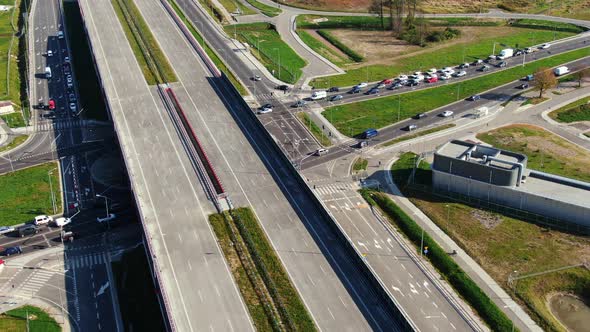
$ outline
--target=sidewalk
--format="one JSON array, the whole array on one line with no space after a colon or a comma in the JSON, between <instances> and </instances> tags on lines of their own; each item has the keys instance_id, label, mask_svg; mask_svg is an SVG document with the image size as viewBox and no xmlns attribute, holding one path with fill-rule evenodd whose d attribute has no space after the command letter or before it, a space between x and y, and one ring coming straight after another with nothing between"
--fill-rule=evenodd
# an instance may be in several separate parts
<instances>
[{"instance_id":1,"label":"sidewalk","mask_svg":"<svg viewBox=\"0 0 590 332\"><path fill-rule=\"evenodd\" d=\"M445 251L450 252L456 249L457 255L452 256L456 262L490 298L514 323L517 328L524 331L543 331L528 315L483 269L480 265L476 262L453 240L407 198L403 196L397 187L393 182L389 170L397 158L382 162L383 168L369 168L374 173L369 175L377 177L382 184L387 184L388 191L388 196L403 210L417 222Z\"/></svg>"}]
</instances>

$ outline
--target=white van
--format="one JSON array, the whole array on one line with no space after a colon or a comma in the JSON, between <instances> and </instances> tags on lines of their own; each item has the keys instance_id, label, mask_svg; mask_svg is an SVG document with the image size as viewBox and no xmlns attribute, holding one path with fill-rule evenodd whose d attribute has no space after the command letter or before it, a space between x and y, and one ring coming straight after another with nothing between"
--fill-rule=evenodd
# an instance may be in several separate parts
<instances>
[{"instance_id":1,"label":"white van","mask_svg":"<svg viewBox=\"0 0 590 332\"><path fill-rule=\"evenodd\" d=\"M319 156L326 155L329 151L330 150L323 148L321 148L316 150L315 155Z\"/></svg>"},{"instance_id":2,"label":"white van","mask_svg":"<svg viewBox=\"0 0 590 332\"><path fill-rule=\"evenodd\" d=\"M317 100L322 99L327 97L327 92L325 91L314 91L311 97L312 100Z\"/></svg>"},{"instance_id":3,"label":"white van","mask_svg":"<svg viewBox=\"0 0 590 332\"><path fill-rule=\"evenodd\" d=\"M48 77L48 79L52 77L52 75L51 68L49 67L45 67L45 75L47 79Z\"/></svg>"},{"instance_id":4,"label":"white van","mask_svg":"<svg viewBox=\"0 0 590 332\"><path fill-rule=\"evenodd\" d=\"M53 221L53 218L50 216L44 215L40 215L35 217L34 224L36 226L44 225L49 223Z\"/></svg>"},{"instance_id":5,"label":"white van","mask_svg":"<svg viewBox=\"0 0 590 332\"><path fill-rule=\"evenodd\" d=\"M70 218L61 217L56 219L55 220L55 225L58 227L62 227L72 222Z\"/></svg>"}]
</instances>

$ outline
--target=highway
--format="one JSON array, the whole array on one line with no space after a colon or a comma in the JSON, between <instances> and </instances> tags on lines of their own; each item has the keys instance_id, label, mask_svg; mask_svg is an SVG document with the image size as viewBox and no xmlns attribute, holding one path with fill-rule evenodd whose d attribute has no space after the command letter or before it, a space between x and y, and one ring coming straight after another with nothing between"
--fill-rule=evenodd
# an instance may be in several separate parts
<instances>
[{"instance_id":1,"label":"highway","mask_svg":"<svg viewBox=\"0 0 590 332\"><path fill-rule=\"evenodd\" d=\"M523 81L514 81L481 94L481 99L477 101L472 101L462 100L427 113L427 117L419 120L413 119L407 119L390 126L380 129L378 136L368 140L370 146L372 146L383 143L395 138L409 134L404 129L410 124L414 124L418 125L420 129L430 128L452 122L455 118L464 117L470 117L474 115L474 111L480 107L498 105L507 100L512 96L523 91L516 88ZM331 147L328 154L321 156L315 156L305 159L301 166L304 169L313 167L340 158L357 150L356 144L361 140L351 139L347 142L333 147ZM590 66L590 58L587 57L573 62L567 66L573 71ZM445 118L438 115L445 111L450 111L454 112L453 117Z\"/></svg>"},{"instance_id":2,"label":"highway","mask_svg":"<svg viewBox=\"0 0 590 332\"><path fill-rule=\"evenodd\" d=\"M162 303L166 309L168 328L180 331L209 330L253 330L251 321L207 221L207 216L215 210L201 188L196 174L171 121L154 87L148 87L110 1L86 1L79 1L82 10L86 29L122 151L145 235L145 240Z\"/></svg>"},{"instance_id":3,"label":"highway","mask_svg":"<svg viewBox=\"0 0 590 332\"><path fill-rule=\"evenodd\" d=\"M226 81L212 76L207 67L186 41L158 0L150 0L137 3L139 8L179 78L179 82L171 84L189 120L214 166L234 206L250 206L258 217L268 237L317 325L320 329L383 330L391 329L395 319L386 301L380 298L368 278L354 260L349 257L350 253L340 241L334 230L321 215L311 198L302 190L282 158L276 155L276 150L265 134L260 132L247 107Z\"/></svg>"}]
</instances>

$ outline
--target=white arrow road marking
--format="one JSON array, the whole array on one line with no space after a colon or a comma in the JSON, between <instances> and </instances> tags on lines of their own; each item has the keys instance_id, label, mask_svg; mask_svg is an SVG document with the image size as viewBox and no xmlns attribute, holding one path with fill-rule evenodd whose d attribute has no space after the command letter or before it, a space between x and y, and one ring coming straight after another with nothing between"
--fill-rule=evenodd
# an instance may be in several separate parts
<instances>
[{"instance_id":1,"label":"white arrow road marking","mask_svg":"<svg viewBox=\"0 0 590 332\"><path fill-rule=\"evenodd\" d=\"M109 286L109 282L108 281L103 285L101 286L97 294L97 296L102 295L107 287Z\"/></svg>"},{"instance_id":2,"label":"white arrow road marking","mask_svg":"<svg viewBox=\"0 0 590 332\"><path fill-rule=\"evenodd\" d=\"M415 286L411 283L409 283L411 292L415 294L419 294L419 293L415 288Z\"/></svg>"},{"instance_id":3,"label":"white arrow road marking","mask_svg":"<svg viewBox=\"0 0 590 332\"><path fill-rule=\"evenodd\" d=\"M398 288L392 285L393 286L391 286L393 290L398 292L403 296L405 297L404 293Z\"/></svg>"}]
</instances>

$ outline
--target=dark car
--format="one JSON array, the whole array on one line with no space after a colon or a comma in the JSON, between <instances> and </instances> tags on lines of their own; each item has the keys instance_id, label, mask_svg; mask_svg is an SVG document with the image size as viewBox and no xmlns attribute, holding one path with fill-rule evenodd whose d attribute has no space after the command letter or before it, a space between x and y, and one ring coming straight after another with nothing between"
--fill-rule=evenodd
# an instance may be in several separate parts
<instances>
[{"instance_id":1,"label":"dark car","mask_svg":"<svg viewBox=\"0 0 590 332\"><path fill-rule=\"evenodd\" d=\"M57 117L55 113L49 112L51 113L44 113L40 114L41 118L50 119L55 119Z\"/></svg>"},{"instance_id":2,"label":"dark car","mask_svg":"<svg viewBox=\"0 0 590 332\"><path fill-rule=\"evenodd\" d=\"M519 85L516 87L519 89L525 89L529 88L529 84L528 83L524 83Z\"/></svg>"},{"instance_id":3,"label":"dark car","mask_svg":"<svg viewBox=\"0 0 590 332\"><path fill-rule=\"evenodd\" d=\"M361 88L357 86L353 87L348 93L352 94L356 93L360 93L361 92Z\"/></svg>"},{"instance_id":4,"label":"dark car","mask_svg":"<svg viewBox=\"0 0 590 332\"><path fill-rule=\"evenodd\" d=\"M519 56L524 54L524 51L520 50L516 50L516 53L515 51L514 56Z\"/></svg>"},{"instance_id":5,"label":"dark car","mask_svg":"<svg viewBox=\"0 0 590 332\"><path fill-rule=\"evenodd\" d=\"M337 101L343 99L343 96L341 95L336 95L331 97L330 96L329 101Z\"/></svg>"},{"instance_id":6,"label":"dark car","mask_svg":"<svg viewBox=\"0 0 590 332\"><path fill-rule=\"evenodd\" d=\"M18 228L18 232L20 237L22 237L38 233L38 229L34 225L30 224L28 224Z\"/></svg>"},{"instance_id":7,"label":"dark car","mask_svg":"<svg viewBox=\"0 0 590 332\"><path fill-rule=\"evenodd\" d=\"M406 85L411 87L413 86L417 86L419 85L419 81L415 80L409 80Z\"/></svg>"},{"instance_id":8,"label":"dark car","mask_svg":"<svg viewBox=\"0 0 590 332\"><path fill-rule=\"evenodd\" d=\"M307 102L303 100L299 100L293 105L291 106L297 108L305 106L307 103Z\"/></svg>"},{"instance_id":9,"label":"dark car","mask_svg":"<svg viewBox=\"0 0 590 332\"><path fill-rule=\"evenodd\" d=\"M502 68L507 66L507 62L505 61L503 61L499 63L498 62L497 67Z\"/></svg>"},{"instance_id":10,"label":"dark car","mask_svg":"<svg viewBox=\"0 0 590 332\"><path fill-rule=\"evenodd\" d=\"M489 70L490 68L489 66L485 65L481 67L477 70L484 72Z\"/></svg>"},{"instance_id":11,"label":"dark car","mask_svg":"<svg viewBox=\"0 0 590 332\"><path fill-rule=\"evenodd\" d=\"M277 90L286 91L290 90L289 89L289 86L287 85L280 85L276 87Z\"/></svg>"},{"instance_id":12,"label":"dark car","mask_svg":"<svg viewBox=\"0 0 590 332\"><path fill-rule=\"evenodd\" d=\"M415 124L411 124L407 126L404 129L407 131L412 131L417 129L419 127Z\"/></svg>"},{"instance_id":13,"label":"dark car","mask_svg":"<svg viewBox=\"0 0 590 332\"><path fill-rule=\"evenodd\" d=\"M469 97L468 96L467 100L472 101L476 101L481 99L482 98L478 95L473 95Z\"/></svg>"},{"instance_id":14,"label":"dark car","mask_svg":"<svg viewBox=\"0 0 590 332\"><path fill-rule=\"evenodd\" d=\"M389 90L393 90L398 89L403 87L404 86L400 83L395 83L388 87Z\"/></svg>"},{"instance_id":15,"label":"dark car","mask_svg":"<svg viewBox=\"0 0 590 332\"><path fill-rule=\"evenodd\" d=\"M372 88L366 92L365 91L365 95L370 95L379 93L379 89L377 88Z\"/></svg>"},{"instance_id":16,"label":"dark car","mask_svg":"<svg viewBox=\"0 0 590 332\"><path fill-rule=\"evenodd\" d=\"M12 247L9 247L4 250L3 255L8 256L17 254L21 254L22 252L22 250L20 246L16 246Z\"/></svg>"},{"instance_id":17,"label":"dark car","mask_svg":"<svg viewBox=\"0 0 590 332\"><path fill-rule=\"evenodd\" d=\"M412 117L415 119L421 119L427 116L427 114L425 113L419 113L415 115Z\"/></svg>"},{"instance_id":18,"label":"dark car","mask_svg":"<svg viewBox=\"0 0 590 332\"><path fill-rule=\"evenodd\" d=\"M70 93L68 97L71 102L76 102L77 100L76 95L74 93Z\"/></svg>"},{"instance_id":19,"label":"dark car","mask_svg":"<svg viewBox=\"0 0 590 332\"><path fill-rule=\"evenodd\" d=\"M326 91L329 92L339 92L339 87L331 87Z\"/></svg>"},{"instance_id":20,"label":"dark car","mask_svg":"<svg viewBox=\"0 0 590 332\"><path fill-rule=\"evenodd\" d=\"M273 107L272 104L268 103L266 104L265 104L258 108L260 109L271 108Z\"/></svg>"}]
</instances>

